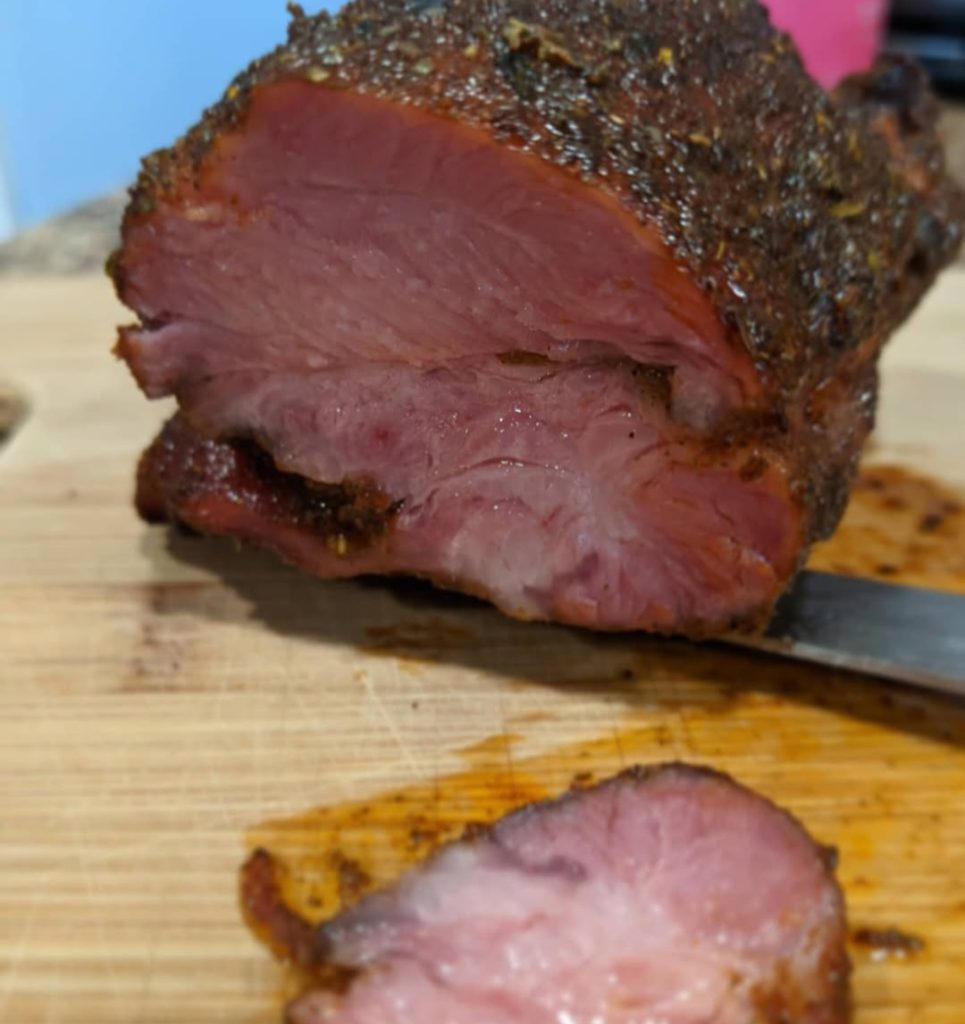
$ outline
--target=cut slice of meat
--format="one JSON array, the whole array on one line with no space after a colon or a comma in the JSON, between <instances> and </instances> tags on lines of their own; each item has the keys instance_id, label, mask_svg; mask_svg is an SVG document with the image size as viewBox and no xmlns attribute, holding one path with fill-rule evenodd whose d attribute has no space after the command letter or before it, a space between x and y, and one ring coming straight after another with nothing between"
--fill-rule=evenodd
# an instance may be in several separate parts
<instances>
[{"instance_id":1,"label":"cut slice of meat","mask_svg":"<svg viewBox=\"0 0 965 1024\"><path fill-rule=\"evenodd\" d=\"M815 844L794 818L721 774L680 765L632 770L598 786L517 811L494 826L447 846L392 887L371 895L315 929L282 903L273 859L263 851L252 856L241 875L244 913L260 938L315 979L288 1010L291 1024L443 1024L640 1024L744 1024L786 1021L798 1024L843 1024L850 1015L843 898L832 874L830 853Z\"/></svg>"},{"instance_id":2,"label":"cut slice of meat","mask_svg":"<svg viewBox=\"0 0 965 1024\"><path fill-rule=\"evenodd\" d=\"M808 79L793 51L752 0L653 3L357 0L335 19L296 12L288 44L248 70L182 142L145 162L112 266L118 289L141 323L122 330L119 349L148 396L176 395L181 416L141 464L142 506L205 531L242 535L323 576L405 571L487 597L512 615L605 628L710 634L765 618L813 539L834 528L874 413L877 351L958 247L961 197L945 176L932 103L914 69L892 64L830 98ZM268 509L273 486L332 495L378 495L379 530L342 530L331 516L298 515L298 529ZM242 463L264 499L239 508L229 484L212 469L219 459Z\"/></svg>"}]
</instances>

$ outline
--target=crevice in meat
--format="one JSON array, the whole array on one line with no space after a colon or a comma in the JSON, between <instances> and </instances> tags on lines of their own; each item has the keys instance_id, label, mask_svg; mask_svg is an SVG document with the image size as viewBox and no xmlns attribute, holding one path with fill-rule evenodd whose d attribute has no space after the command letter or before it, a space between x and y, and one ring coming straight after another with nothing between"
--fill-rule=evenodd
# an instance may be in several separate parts
<instances>
[{"instance_id":1,"label":"crevice in meat","mask_svg":"<svg viewBox=\"0 0 965 1024\"><path fill-rule=\"evenodd\" d=\"M166 515L208 532L240 534L321 575L404 571L485 596L512 615L592 626L710 634L763 621L814 540L836 524L874 411L877 352L960 242L961 195L945 176L933 102L917 76L892 63L828 96L808 80L794 52L751 0L629 5L601 0L449 0L422 10L395 0L357 0L336 18L295 16L288 44L244 72L186 139L145 161L112 267L120 295L140 319L121 331L118 349L148 396L176 395L181 451L216 443L247 464L251 438L267 459L253 467L261 496L241 519L221 481L190 463L190 477L209 498L204 523L184 496L186 458L146 458L140 483ZM301 518L296 539L266 510L277 473L336 489L359 481L394 507L391 532L357 529L349 546Z\"/></svg>"},{"instance_id":2,"label":"crevice in meat","mask_svg":"<svg viewBox=\"0 0 965 1024\"><path fill-rule=\"evenodd\" d=\"M228 523L248 541L277 550L292 563L324 576L347 576L370 572L410 572L493 599L512 614L619 627L635 612L625 606L649 607L650 628L677 628L691 619L719 625L754 613L774 585L775 569L790 572L799 547L800 518L788 515L788 485L779 468L766 468L752 482L745 479L748 450L706 451L688 439L668 440L635 408L633 379L629 373L618 388L596 379L596 370L555 376L548 394L530 387L516 392L508 410L500 402L513 393L503 379L490 407L479 400L489 383L477 375L436 390L420 377L429 415L406 400L413 387L397 372L393 394L382 395L378 379L350 417L338 374L297 382L273 374L269 387L282 389L288 421L317 420L341 401L341 422L331 421L324 432L338 443L344 430L342 457L355 446L379 455L380 500L373 507L377 516L393 511L391 531L380 518L371 529L344 531L359 514L356 502L331 508L327 489L292 482L304 479L357 479L347 462L328 463L314 432L310 449L289 448L285 474L254 457L250 445L205 440L180 417L146 455L140 472L141 509L152 506L204 533L210 523ZM454 383L452 370L431 372L444 385ZM376 466L357 462L353 469L369 479ZM702 550L693 551L692 536L702 536ZM729 596L711 607L722 591ZM648 572L631 574L642 563ZM440 417L449 429L434 427Z\"/></svg>"},{"instance_id":3,"label":"crevice in meat","mask_svg":"<svg viewBox=\"0 0 965 1024\"><path fill-rule=\"evenodd\" d=\"M791 816L722 775L682 765L632 770L599 785L517 811L490 828L477 828L389 886L314 928L284 904L276 861L264 850L254 853L242 872L242 903L248 923L276 954L304 971L306 992L288 1008L291 1024L402 1024L452 1021L500 1024L603 1021L616 1024L658 1019L666 1024L745 1024L749 1021L793 1021L797 1024L843 1024L849 1017L847 935L842 897L826 854Z\"/></svg>"},{"instance_id":4,"label":"crevice in meat","mask_svg":"<svg viewBox=\"0 0 965 1024\"><path fill-rule=\"evenodd\" d=\"M260 532L283 531L309 539L332 557L343 558L358 549L370 551L385 543L403 503L392 499L366 480L344 480L338 485L318 484L297 474L281 472L259 446L252 441L214 442L194 433L176 415L140 460L136 498L137 510L147 522L161 522L171 519L199 532L229 516L234 532L256 544L260 539Z\"/></svg>"}]
</instances>

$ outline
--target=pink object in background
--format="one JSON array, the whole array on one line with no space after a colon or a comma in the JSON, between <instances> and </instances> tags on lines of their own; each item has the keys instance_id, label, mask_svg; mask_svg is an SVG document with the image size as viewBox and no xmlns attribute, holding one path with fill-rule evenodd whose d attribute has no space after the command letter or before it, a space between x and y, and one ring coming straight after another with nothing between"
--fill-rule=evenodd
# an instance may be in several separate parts
<instances>
[{"instance_id":1,"label":"pink object in background","mask_svg":"<svg viewBox=\"0 0 965 1024\"><path fill-rule=\"evenodd\" d=\"M877 53L883 34L888 4L886 0L762 0L770 10L773 23L793 37L812 76L827 88L835 86L841 79L854 72L866 70L872 63Z\"/></svg>"}]
</instances>

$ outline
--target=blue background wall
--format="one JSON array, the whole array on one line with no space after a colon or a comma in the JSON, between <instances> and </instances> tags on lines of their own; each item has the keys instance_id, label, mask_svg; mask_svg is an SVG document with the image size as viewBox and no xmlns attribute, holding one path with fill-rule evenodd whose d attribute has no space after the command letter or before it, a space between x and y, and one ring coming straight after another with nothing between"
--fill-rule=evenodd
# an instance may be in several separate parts
<instances>
[{"instance_id":1,"label":"blue background wall","mask_svg":"<svg viewBox=\"0 0 965 1024\"><path fill-rule=\"evenodd\" d=\"M250 60L283 40L288 19L284 0L0 0L0 209L6 187L8 217L19 230L131 181L142 153L169 143L193 122L204 106L216 99L235 73ZM338 6L309 0L306 10Z\"/></svg>"}]
</instances>

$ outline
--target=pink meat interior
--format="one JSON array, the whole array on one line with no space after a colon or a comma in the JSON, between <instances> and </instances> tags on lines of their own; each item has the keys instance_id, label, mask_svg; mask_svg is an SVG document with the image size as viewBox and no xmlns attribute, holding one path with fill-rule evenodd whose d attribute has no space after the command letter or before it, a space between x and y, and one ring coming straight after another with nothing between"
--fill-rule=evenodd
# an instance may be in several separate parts
<instances>
[{"instance_id":1,"label":"pink meat interior","mask_svg":"<svg viewBox=\"0 0 965 1024\"><path fill-rule=\"evenodd\" d=\"M361 971L345 996L319 989L293 1004L292 1024L443 1024L593 1024L744 1024L771 1021L829 1024L843 1019L840 1000L844 929L841 898L818 849L796 822L756 796L720 778L672 768L641 784L627 777L548 807L535 807L508 818L482 840L454 844L392 889L376 894L323 927L325 946L334 963Z\"/></svg>"},{"instance_id":2,"label":"pink meat interior","mask_svg":"<svg viewBox=\"0 0 965 1024\"><path fill-rule=\"evenodd\" d=\"M512 614L601 626L628 624L663 629L688 620L719 621L758 609L793 570L802 528L780 458L773 451L708 444L709 435L760 391L751 360L731 343L706 298L674 263L662 241L604 192L472 129L412 108L292 80L261 88L253 98L244 132L223 137L207 157L196 184L129 223L120 269L125 299L141 316L142 326L124 331L121 349L148 395L176 394L192 426L212 437L254 437L284 469L317 481L366 480L379 486L400 508L390 542L377 556L320 550L293 558L325 576L362 571L413 572L485 594Z\"/></svg>"}]
</instances>

